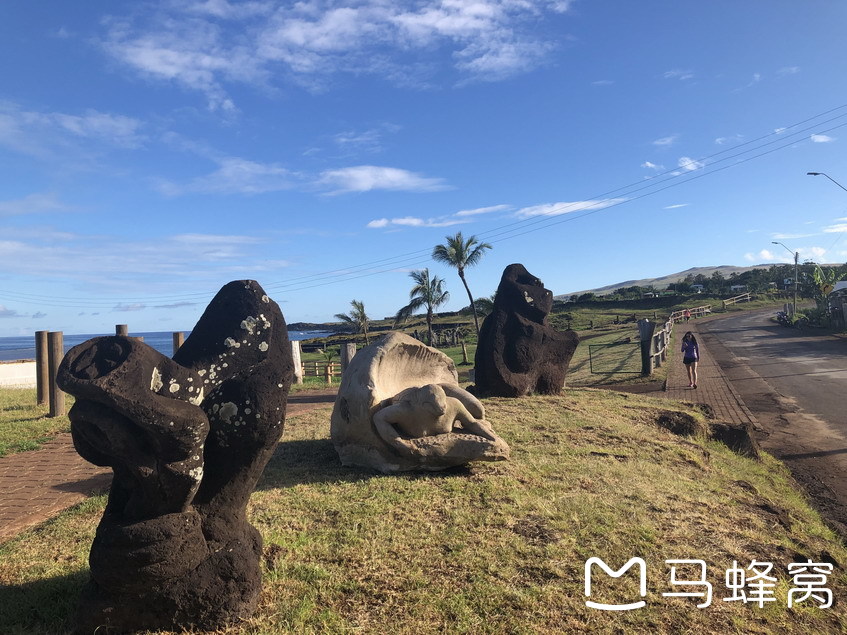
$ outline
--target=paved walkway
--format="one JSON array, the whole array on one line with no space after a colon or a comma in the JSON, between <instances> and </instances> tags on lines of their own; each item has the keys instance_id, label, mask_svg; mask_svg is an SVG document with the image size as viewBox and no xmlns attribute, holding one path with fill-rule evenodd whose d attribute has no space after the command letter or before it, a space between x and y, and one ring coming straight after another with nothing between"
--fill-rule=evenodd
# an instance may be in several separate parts
<instances>
[{"instance_id":1,"label":"paved walkway","mask_svg":"<svg viewBox=\"0 0 847 635\"><path fill-rule=\"evenodd\" d=\"M111 469L97 467L85 461L74 450L70 433L59 435L37 451L23 452L0 458L0 543L13 537L19 533L46 520L92 495L107 491L111 482ZM325 406L334 402L337 388L325 390L295 393L289 397L286 415L289 418L315 408Z\"/></svg>"},{"instance_id":2,"label":"paved walkway","mask_svg":"<svg viewBox=\"0 0 847 635\"><path fill-rule=\"evenodd\" d=\"M670 360L666 388L663 392L651 393L651 395L682 401L705 404L711 407L717 419L730 423L742 424L749 423L758 429L758 423L711 354L697 330L699 320L686 323L679 323L674 328L672 344L675 348L673 356ZM682 361L682 356L679 350L684 333L690 330L697 338L700 351L700 360L698 364L698 380L696 389L689 388L687 373Z\"/></svg>"}]
</instances>

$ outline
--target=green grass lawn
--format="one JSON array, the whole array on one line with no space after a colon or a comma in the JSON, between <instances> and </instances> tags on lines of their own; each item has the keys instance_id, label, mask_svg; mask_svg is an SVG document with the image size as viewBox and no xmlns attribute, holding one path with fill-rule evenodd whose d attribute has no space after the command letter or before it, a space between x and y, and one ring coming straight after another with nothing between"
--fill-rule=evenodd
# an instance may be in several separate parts
<instances>
[{"instance_id":1,"label":"green grass lawn","mask_svg":"<svg viewBox=\"0 0 847 635\"><path fill-rule=\"evenodd\" d=\"M260 609L252 619L223 633L667 633L835 633L847 630L845 611L847 552L794 487L785 467L766 455L760 463L740 457L716 442L674 436L654 423L663 409L686 410L683 405L604 390L574 389L560 396L486 400L487 418L513 449L510 462L477 464L439 474L385 476L340 466L328 436L330 407L289 420L281 444L251 500L248 516L265 538L264 587ZM0 547L0 633L62 633L86 574L87 553L105 501L97 497ZM586 607L584 568L587 558L599 557L615 570L636 555L647 563L646 608L624 612L602 611ZM827 584L837 600L829 610L805 602L789 609L786 602L791 582L786 566L809 559L838 562ZM729 601L724 574L736 562L744 568L754 561L773 563L775 601L763 607ZM701 559L715 593L710 607L696 609L699 598L665 597L661 593L691 589L670 586L668 559ZM592 600L623 603L640 599L635 577L612 578L595 572ZM696 579L688 569L678 579Z\"/></svg>"}]
</instances>

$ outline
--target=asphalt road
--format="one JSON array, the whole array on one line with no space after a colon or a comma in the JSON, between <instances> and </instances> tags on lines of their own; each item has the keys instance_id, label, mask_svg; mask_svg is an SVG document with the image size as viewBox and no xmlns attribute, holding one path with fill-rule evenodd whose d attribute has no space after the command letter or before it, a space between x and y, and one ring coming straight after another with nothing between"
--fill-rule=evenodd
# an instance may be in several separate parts
<instances>
[{"instance_id":1,"label":"asphalt road","mask_svg":"<svg viewBox=\"0 0 847 635\"><path fill-rule=\"evenodd\" d=\"M785 462L816 500L821 511L834 521L842 535L847 536L847 338L837 337L812 328L801 330L780 326L770 319L776 312L770 310L740 313L704 323L699 326L703 346L708 346L730 380L760 424L759 441L765 449Z\"/></svg>"},{"instance_id":2,"label":"asphalt road","mask_svg":"<svg viewBox=\"0 0 847 635\"><path fill-rule=\"evenodd\" d=\"M772 311L733 315L711 323L706 330L720 338L723 345L781 394L793 398L799 407L836 426L847 435L847 339L825 335L819 330L809 328L802 330L784 327L770 321Z\"/></svg>"}]
</instances>

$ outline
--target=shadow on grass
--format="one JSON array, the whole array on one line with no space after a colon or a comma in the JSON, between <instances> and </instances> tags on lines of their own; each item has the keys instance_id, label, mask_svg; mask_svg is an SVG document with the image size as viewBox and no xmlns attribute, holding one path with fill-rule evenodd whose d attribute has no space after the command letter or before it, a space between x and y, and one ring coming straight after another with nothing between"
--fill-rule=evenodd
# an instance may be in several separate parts
<instances>
[{"instance_id":1,"label":"shadow on grass","mask_svg":"<svg viewBox=\"0 0 847 635\"><path fill-rule=\"evenodd\" d=\"M39 633L45 634L71 633L71 622L81 589L88 579L89 573L87 569L70 574L17 585L0 585L0 633L11 635Z\"/></svg>"},{"instance_id":2,"label":"shadow on grass","mask_svg":"<svg viewBox=\"0 0 847 635\"><path fill-rule=\"evenodd\" d=\"M378 472L360 468L344 467L341 463L331 441L328 439L281 441L255 489L262 490L290 487L296 485L318 483L357 482L387 476ZM463 466L436 472L416 472L390 476L394 478L403 478L409 480L441 478L451 476L470 474L470 468Z\"/></svg>"}]
</instances>

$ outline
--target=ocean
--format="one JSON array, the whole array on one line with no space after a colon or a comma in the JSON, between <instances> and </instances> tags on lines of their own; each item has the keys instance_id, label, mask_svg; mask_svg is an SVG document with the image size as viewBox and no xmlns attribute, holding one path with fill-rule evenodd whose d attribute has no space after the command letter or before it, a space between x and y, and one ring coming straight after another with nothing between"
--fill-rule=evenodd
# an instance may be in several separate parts
<instances>
[{"instance_id":1,"label":"ocean","mask_svg":"<svg viewBox=\"0 0 847 635\"><path fill-rule=\"evenodd\" d=\"M17 337L0 337L0 361L35 360L35 335ZM170 357L173 353L173 347L172 332L131 332L130 336L140 336L144 338L144 342L160 352ZM65 334L63 338L65 353L71 348L94 337L102 335L83 334L77 335ZM322 331L289 331L289 339L295 341L328 336L333 333ZM186 339L191 332L185 332Z\"/></svg>"}]
</instances>

